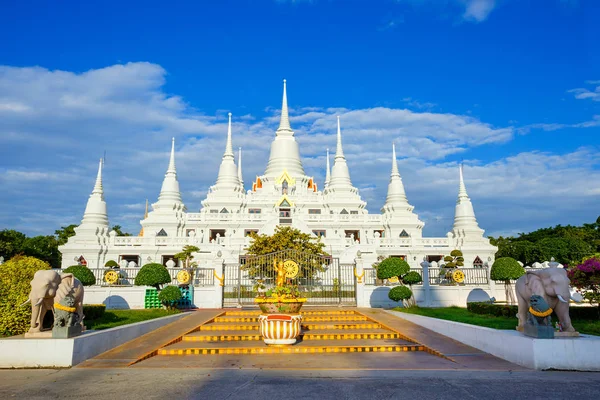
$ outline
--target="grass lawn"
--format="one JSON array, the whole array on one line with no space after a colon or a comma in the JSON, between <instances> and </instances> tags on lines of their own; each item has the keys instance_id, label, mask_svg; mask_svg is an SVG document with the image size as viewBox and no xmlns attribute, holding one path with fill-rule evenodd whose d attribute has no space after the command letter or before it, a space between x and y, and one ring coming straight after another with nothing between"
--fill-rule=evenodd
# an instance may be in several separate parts
<instances>
[{"instance_id":1,"label":"grass lawn","mask_svg":"<svg viewBox=\"0 0 600 400\"><path fill-rule=\"evenodd\" d=\"M180 310L150 309L145 310L139 309L141 310L107 310L102 317L94 320L85 319L84 322L88 330L101 330L123 325L134 323L180 313Z\"/></svg>"},{"instance_id":2,"label":"grass lawn","mask_svg":"<svg viewBox=\"0 0 600 400\"><path fill-rule=\"evenodd\" d=\"M421 308L417 307L407 308L398 308L393 309L396 311L420 315L447 320L498 329L515 329L518 322L516 317L498 317L487 315L483 315L472 313L465 308L456 307L434 308ZM600 320L572 320L574 328L581 333L596 335L600 335Z\"/></svg>"}]
</instances>

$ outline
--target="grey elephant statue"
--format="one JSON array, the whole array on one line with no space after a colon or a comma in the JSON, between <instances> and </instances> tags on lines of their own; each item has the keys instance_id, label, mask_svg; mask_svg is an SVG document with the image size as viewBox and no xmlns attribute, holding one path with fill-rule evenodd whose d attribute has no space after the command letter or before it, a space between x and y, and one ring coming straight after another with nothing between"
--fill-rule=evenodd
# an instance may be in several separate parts
<instances>
[{"instance_id":1,"label":"grey elephant statue","mask_svg":"<svg viewBox=\"0 0 600 400\"><path fill-rule=\"evenodd\" d=\"M575 332L569 314L569 300L571 299L570 282L564 269L558 268L547 268L538 270L528 271L518 279L515 285L518 303L518 315L519 322L516 330L523 331L528 317L529 303L533 295L540 295L557 316L563 328L563 331L570 332Z\"/></svg>"},{"instance_id":2,"label":"grey elephant statue","mask_svg":"<svg viewBox=\"0 0 600 400\"><path fill-rule=\"evenodd\" d=\"M71 296L74 301L75 312L77 321L81 324L84 318L83 311L83 301L84 291L83 286L79 280L69 273L63 274L53 270L39 270L34 274L34 278L31 282L31 291L28 299L24 304L30 302L32 307L32 313L30 327L28 334L34 334L42 331L44 318L48 311L54 312L54 303L60 304L66 296Z\"/></svg>"}]
</instances>

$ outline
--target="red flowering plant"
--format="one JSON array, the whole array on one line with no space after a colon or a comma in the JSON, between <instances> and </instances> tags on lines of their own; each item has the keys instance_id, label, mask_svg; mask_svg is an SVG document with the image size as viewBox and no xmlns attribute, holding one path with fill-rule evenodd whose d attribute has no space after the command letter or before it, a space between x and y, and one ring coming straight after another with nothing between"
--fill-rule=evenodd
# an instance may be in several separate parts
<instances>
[{"instance_id":1,"label":"red flowering plant","mask_svg":"<svg viewBox=\"0 0 600 400\"><path fill-rule=\"evenodd\" d=\"M589 258L582 263L567 270L567 274L571 282L571 284L582 292L584 299L588 300L592 304L600 304L600 259L596 258Z\"/></svg>"}]
</instances>

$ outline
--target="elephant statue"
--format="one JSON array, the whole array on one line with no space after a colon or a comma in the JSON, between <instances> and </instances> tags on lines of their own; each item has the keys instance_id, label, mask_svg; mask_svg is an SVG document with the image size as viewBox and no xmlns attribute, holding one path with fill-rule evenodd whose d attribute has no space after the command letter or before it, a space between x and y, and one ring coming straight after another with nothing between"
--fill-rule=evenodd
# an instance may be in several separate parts
<instances>
[{"instance_id":1,"label":"elephant statue","mask_svg":"<svg viewBox=\"0 0 600 400\"><path fill-rule=\"evenodd\" d=\"M61 303L65 297L69 295L73 297L78 321L82 324L83 318L83 299L84 291L82 283L70 273L62 274L53 270L39 270L34 274L34 278L31 282L31 291L28 299L24 304L31 302L32 308L32 313L29 334L41 332L43 328L42 324L45 316L48 311L54 312L54 303Z\"/></svg>"},{"instance_id":2,"label":"elephant statue","mask_svg":"<svg viewBox=\"0 0 600 400\"><path fill-rule=\"evenodd\" d=\"M530 300L534 295L541 296L548 305L556 314L565 332L575 332L569 314L569 300L572 298L570 288L570 281L567 276L566 270L558 268L545 268L547 269L529 270L517 280L515 285L518 304L518 317L519 321L517 330L522 331L527 320ZM573 298L576 302L579 299Z\"/></svg>"}]
</instances>

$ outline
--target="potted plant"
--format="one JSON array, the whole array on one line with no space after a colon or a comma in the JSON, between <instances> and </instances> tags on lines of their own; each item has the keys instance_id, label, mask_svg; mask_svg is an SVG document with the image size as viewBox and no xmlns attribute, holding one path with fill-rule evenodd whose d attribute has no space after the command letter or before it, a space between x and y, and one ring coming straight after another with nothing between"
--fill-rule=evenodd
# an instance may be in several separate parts
<instances>
[{"instance_id":1,"label":"potted plant","mask_svg":"<svg viewBox=\"0 0 600 400\"><path fill-rule=\"evenodd\" d=\"M291 260L282 261L274 260L274 268L277 272L276 279L276 286L264 291L264 286L260 281L256 287L259 295L254 299L263 313L259 317L259 329L265 343L269 345L290 345L295 343L301 332L301 325L302 317L299 313L302 306L308 299L302 297L297 286L291 282L298 274L299 269L298 265L295 261Z\"/></svg>"}]
</instances>

